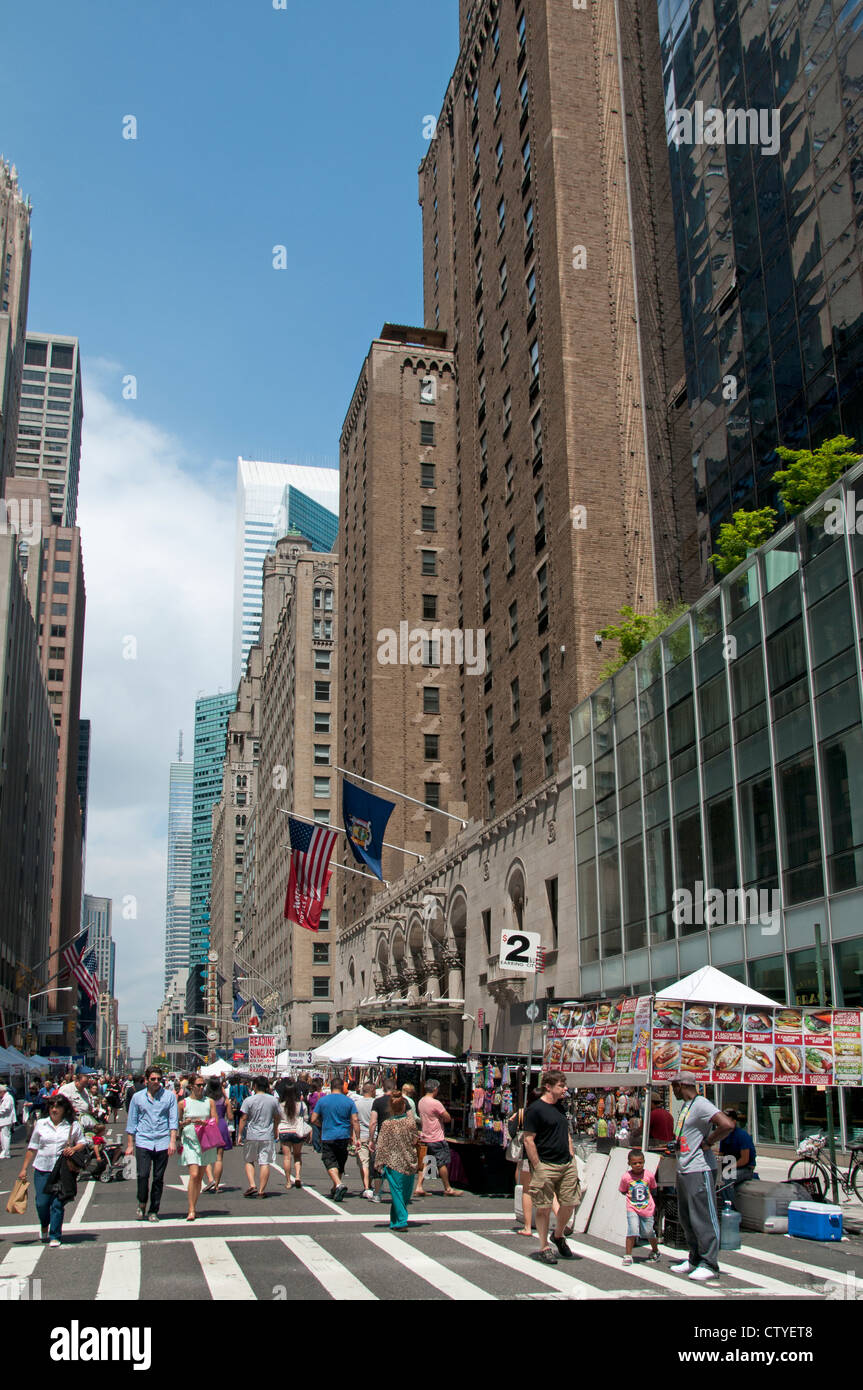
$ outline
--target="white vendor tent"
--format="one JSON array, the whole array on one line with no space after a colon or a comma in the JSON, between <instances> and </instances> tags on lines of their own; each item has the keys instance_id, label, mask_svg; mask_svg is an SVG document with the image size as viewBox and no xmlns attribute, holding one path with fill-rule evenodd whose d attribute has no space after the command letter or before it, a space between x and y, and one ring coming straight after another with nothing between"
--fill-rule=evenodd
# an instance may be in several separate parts
<instances>
[{"instance_id":1,"label":"white vendor tent","mask_svg":"<svg viewBox=\"0 0 863 1390\"><path fill-rule=\"evenodd\" d=\"M656 994L655 998L687 1002L737 1004L775 1008L780 1007L777 1002L755 991L712 966L705 966Z\"/></svg>"},{"instance_id":2,"label":"white vendor tent","mask_svg":"<svg viewBox=\"0 0 863 1390\"><path fill-rule=\"evenodd\" d=\"M199 1073L202 1076L207 1077L224 1076L232 1074L236 1069L232 1064L225 1059L218 1059L212 1063L201 1067Z\"/></svg>"},{"instance_id":3,"label":"white vendor tent","mask_svg":"<svg viewBox=\"0 0 863 1390\"><path fill-rule=\"evenodd\" d=\"M350 1030L344 1030L312 1052L312 1060L315 1065L323 1063L360 1065L377 1060L378 1051L381 1037L360 1025Z\"/></svg>"},{"instance_id":4,"label":"white vendor tent","mask_svg":"<svg viewBox=\"0 0 863 1390\"><path fill-rule=\"evenodd\" d=\"M455 1056L433 1046L403 1029L399 1029L384 1037L377 1039L379 1057L388 1061L455 1061Z\"/></svg>"}]
</instances>

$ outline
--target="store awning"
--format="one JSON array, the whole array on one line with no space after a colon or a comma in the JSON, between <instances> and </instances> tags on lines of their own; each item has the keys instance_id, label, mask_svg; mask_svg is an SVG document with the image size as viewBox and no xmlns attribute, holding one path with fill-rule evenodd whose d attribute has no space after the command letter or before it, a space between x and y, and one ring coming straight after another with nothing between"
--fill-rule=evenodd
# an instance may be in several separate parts
<instances>
[{"instance_id":1,"label":"store awning","mask_svg":"<svg viewBox=\"0 0 863 1390\"><path fill-rule=\"evenodd\" d=\"M775 1008L782 1006L775 1000L761 994L712 966L705 966L655 994L657 999L711 1003L739 1004Z\"/></svg>"}]
</instances>

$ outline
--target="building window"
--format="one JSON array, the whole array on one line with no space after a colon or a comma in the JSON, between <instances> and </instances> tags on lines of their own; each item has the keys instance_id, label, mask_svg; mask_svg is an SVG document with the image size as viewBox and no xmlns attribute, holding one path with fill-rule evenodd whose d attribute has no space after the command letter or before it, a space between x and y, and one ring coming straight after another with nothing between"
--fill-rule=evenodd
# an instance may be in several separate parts
<instances>
[{"instance_id":1,"label":"building window","mask_svg":"<svg viewBox=\"0 0 863 1390\"><path fill-rule=\"evenodd\" d=\"M511 722L513 726L519 723L520 719L520 690L518 676L511 683L510 687L511 701Z\"/></svg>"},{"instance_id":2,"label":"building window","mask_svg":"<svg viewBox=\"0 0 863 1390\"><path fill-rule=\"evenodd\" d=\"M25 363L29 365L40 366L47 366L47 344L43 343L27 342L25 348Z\"/></svg>"},{"instance_id":3,"label":"building window","mask_svg":"<svg viewBox=\"0 0 863 1390\"><path fill-rule=\"evenodd\" d=\"M330 982L329 977L323 977L315 976L313 979L313 998L328 998L330 994Z\"/></svg>"},{"instance_id":4,"label":"building window","mask_svg":"<svg viewBox=\"0 0 863 1390\"><path fill-rule=\"evenodd\" d=\"M505 364L509 356L510 338L510 330L508 322L505 322L501 330L501 352L502 364Z\"/></svg>"},{"instance_id":5,"label":"building window","mask_svg":"<svg viewBox=\"0 0 863 1390\"><path fill-rule=\"evenodd\" d=\"M440 808L440 783L436 781L428 781L424 783L424 799L426 804L431 807Z\"/></svg>"},{"instance_id":6,"label":"building window","mask_svg":"<svg viewBox=\"0 0 863 1390\"><path fill-rule=\"evenodd\" d=\"M321 910L319 925L319 931L324 931L329 930L330 924L330 911L327 907Z\"/></svg>"},{"instance_id":7,"label":"building window","mask_svg":"<svg viewBox=\"0 0 863 1390\"><path fill-rule=\"evenodd\" d=\"M331 665L330 652L316 650L314 654L314 670L330 671Z\"/></svg>"},{"instance_id":8,"label":"building window","mask_svg":"<svg viewBox=\"0 0 863 1390\"><path fill-rule=\"evenodd\" d=\"M480 167L480 142L479 138L476 138L473 148L474 171L478 176Z\"/></svg>"},{"instance_id":9,"label":"building window","mask_svg":"<svg viewBox=\"0 0 863 1390\"><path fill-rule=\"evenodd\" d=\"M424 756L426 761L431 761L435 762L439 760L439 735L435 734L424 734Z\"/></svg>"},{"instance_id":10,"label":"building window","mask_svg":"<svg viewBox=\"0 0 863 1390\"><path fill-rule=\"evenodd\" d=\"M66 624L55 624L50 626L50 636L53 638L65 638L67 631Z\"/></svg>"},{"instance_id":11,"label":"building window","mask_svg":"<svg viewBox=\"0 0 863 1390\"><path fill-rule=\"evenodd\" d=\"M502 196L497 206L497 213L499 228L499 235L502 234L505 229L506 210L505 207L505 200Z\"/></svg>"},{"instance_id":12,"label":"building window","mask_svg":"<svg viewBox=\"0 0 863 1390\"><path fill-rule=\"evenodd\" d=\"M512 456L509 456L505 462L505 501L510 501L513 495L514 469L514 461Z\"/></svg>"},{"instance_id":13,"label":"building window","mask_svg":"<svg viewBox=\"0 0 863 1390\"><path fill-rule=\"evenodd\" d=\"M530 141L528 137L522 148L523 168L525 178L529 176L531 171L531 156Z\"/></svg>"},{"instance_id":14,"label":"building window","mask_svg":"<svg viewBox=\"0 0 863 1390\"><path fill-rule=\"evenodd\" d=\"M492 748L494 737L494 724L493 705L489 705L485 711L486 739L486 748L487 752Z\"/></svg>"},{"instance_id":15,"label":"building window","mask_svg":"<svg viewBox=\"0 0 863 1390\"><path fill-rule=\"evenodd\" d=\"M522 117L526 116L528 112L528 81L526 73L519 84L519 92L521 107Z\"/></svg>"},{"instance_id":16,"label":"building window","mask_svg":"<svg viewBox=\"0 0 863 1390\"><path fill-rule=\"evenodd\" d=\"M313 945L313 964L329 964L329 952L330 950L329 943L323 943L315 942Z\"/></svg>"},{"instance_id":17,"label":"building window","mask_svg":"<svg viewBox=\"0 0 863 1390\"><path fill-rule=\"evenodd\" d=\"M480 421L484 415L486 403L486 378L484 368L479 372L478 381L478 396Z\"/></svg>"},{"instance_id":18,"label":"building window","mask_svg":"<svg viewBox=\"0 0 863 1390\"><path fill-rule=\"evenodd\" d=\"M315 701L326 702L330 702L330 682L326 681L320 681L316 680L314 683L314 697Z\"/></svg>"},{"instance_id":19,"label":"building window","mask_svg":"<svg viewBox=\"0 0 863 1390\"><path fill-rule=\"evenodd\" d=\"M501 301L506 294L507 288L507 279L508 275L506 258L501 263L499 270L499 281L500 295Z\"/></svg>"},{"instance_id":20,"label":"building window","mask_svg":"<svg viewBox=\"0 0 863 1390\"><path fill-rule=\"evenodd\" d=\"M55 581L53 585L53 593L68 594L69 592L69 584L66 582Z\"/></svg>"},{"instance_id":21,"label":"building window","mask_svg":"<svg viewBox=\"0 0 863 1390\"><path fill-rule=\"evenodd\" d=\"M425 532L432 532L436 530L436 508L432 506L422 506L421 511L421 529Z\"/></svg>"},{"instance_id":22,"label":"building window","mask_svg":"<svg viewBox=\"0 0 863 1390\"><path fill-rule=\"evenodd\" d=\"M427 714L439 714L440 710L440 688L426 685L423 689L423 712Z\"/></svg>"},{"instance_id":23,"label":"building window","mask_svg":"<svg viewBox=\"0 0 863 1390\"><path fill-rule=\"evenodd\" d=\"M62 682L64 677L64 672L62 668L48 668L48 682Z\"/></svg>"},{"instance_id":24,"label":"building window","mask_svg":"<svg viewBox=\"0 0 863 1390\"><path fill-rule=\"evenodd\" d=\"M476 284L477 291L481 292L482 288L483 272L483 256L481 248L477 253L475 260Z\"/></svg>"},{"instance_id":25,"label":"building window","mask_svg":"<svg viewBox=\"0 0 863 1390\"><path fill-rule=\"evenodd\" d=\"M501 99L502 95L500 79L495 84L494 93L495 117L499 114L501 106Z\"/></svg>"},{"instance_id":26,"label":"building window","mask_svg":"<svg viewBox=\"0 0 863 1390\"><path fill-rule=\"evenodd\" d=\"M515 646L518 642L518 625L517 600L514 600L508 609L510 636L510 647Z\"/></svg>"},{"instance_id":27,"label":"building window","mask_svg":"<svg viewBox=\"0 0 863 1390\"><path fill-rule=\"evenodd\" d=\"M554 771L553 756L553 736L551 731L547 730L542 736L544 769L544 775L548 777L552 776Z\"/></svg>"},{"instance_id":28,"label":"building window","mask_svg":"<svg viewBox=\"0 0 863 1390\"><path fill-rule=\"evenodd\" d=\"M478 358L484 352L484 313L481 306L477 312L476 323L477 347L477 352Z\"/></svg>"},{"instance_id":29,"label":"building window","mask_svg":"<svg viewBox=\"0 0 863 1390\"><path fill-rule=\"evenodd\" d=\"M72 551L72 543L71 539L58 538L55 543L55 550L58 552L62 552L67 553Z\"/></svg>"},{"instance_id":30,"label":"building window","mask_svg":"<svg viewBox=\"0 0 863 1390\"><path fill-rule=\"evenodd\" d=\"M548 575L547 564L544 563L537 572L538 600L538 609L540 616L547 609L548 599L548 592L547 577Z\"/></svg>"},{"instance_id":31,"label":"building window","mask_svg":"<svg viewBox=\"0 0 863 1390\"><path fill-rule=\"evenodd\" d=\"M531 421L531 425L535 455L540 453L542 449L542 427L541 410L538 410Z\"/></svg>"},{"instance_id":32,"label":"building window","mask_svg":"<svg viewBox=\"0 0 863 1390\"><path fill-rule=\"evenodd\" d=\"M526 280L528 308L530 310L534 309L536 304L536 275L535 270L531 270Z\"/></svg>"},{"instance_id":33,"label":"building window","mask_svg":"<svg viewBox=\"0 0 863 1390\"><path fill-rule=\"evenodd\" d=\"M330 734L331 730L331 715L327 712L314 712L314 732L320 734Z\"/></svg>"},{"instance_id":34,"label":"building window","mask_svg":"<svg viewBox=\"0 0 863 1390\"><path fill-rule=\"evenodd\" d=\"M525 239L528 243L533 236L534 224L534 212L532 200L528 205L525 211L524 216Z\"/></svg>"},{"instance_id":35,"label":"building window","mask_svg":"<svg viewBox=\"0 0 863 1390\"><path fill-rule=\"evenodd\" d=\"M511 388L507 388L503 398L503 422L504 434L508 431L512 422L512 395Z\"/></svg>"},{"instance_id":36,"label":"building window","mask_svg":"<svg viewBox=\"0 0 863 1390\"><path fill-rule=\"evenodd\" d=\"M425 488L433 488L436 486L435 477L435 463L421 463L421 486Z\"/></svg>"},{"instance_id":37,"label":"building window","mask_svg":"<svg viewBox=\"0 0 863 1390\"><path fill-rule=\"evenodd\" d=\"M475 227L478 229L481 225L481 191L476 194L474 201L475 217Z\"/></svg>"},{"instance_id":38,"label":"building window","mask_svg":"<svg viewBox=\"0 0 863 1390\"><path fill-rule=\"evenodd\" d=\"M313 598L314 607L318 608L322 607L323 597L323 591L319 588L315 588Z\"/></svg>"},{"instance_id":39,"label":"building window","mask_svg":"<svg viewBox=\"0 0 863 1390\"><path fill-rule=\"evenodd\" d=\"M550 690L550 648L546 645L540 652L541 695L546 695Z\"/></svg>"},{"instance_id":40,"label":"building window","mask_svg":"<svg viewBox=\"0 0 863 1390\"><path fill-rule=\"evenodd\" d=\"M514 786L514 794L517 799L521 797L523 792L522 769L522 759L520 754L514 757L512 761Z\"/></svg>"},{"instance_id":41,"label":"building window","mask_svg":"<svg viewBox=\"0 0 863 1390\"><path fill-rule=\"evenodd\" d=\"M483 551L487 548L489 537L489 502L487 496L483 496L481 500L481 539Z\"/></svg>"},{"instance_id":42,"label":"building window","mask_svg":"<svg viewBox=\"0 0 863 1390\"><path fill-rule=\"evenodd\" d=\"M423 576L433 576L437 574L437 566L436 564L437 552L432 550L421 550L421 572Z\"/></svg>"},{"instance_id":43,"label":"building window","mask_svg":"<svg viewBox=\"0 0 863 1390\"><path fill-rule=\"evenodd\" d=\"M329 1014L321 1013L314 1013L312 1016L312 1036L328 1035L330 1031L330 1018Z\"/></svg>"},{"instance_id":44,"label":"building window","mask_svg":"<svg viewBox=\"0 0 863 1390\"><path fill-rule=\"evenodd\" d=\"M487 778L488 817L493 817L495 812L495 777L492 775Z\"/></svg>"},{"instance_id":45,"label":"building window","mask_svg":"<svg viewBox=\"0 0 863 1390\"><path fill-rule=\"evenodd\" d=\"M49 651L49 659L52 660L64 661L65 657L65 647L50 646Z\"/></svg>"},{"instance_id":46,"label":"building window","mask_svg":"<svg viewBox=\"0 0 863 1390\"><path fill-rule=\"evenodd\" d=\"M433 594L426 594L424 593L422 597L423 609L423 621L435 621L437 618L437 596Z\"/></svg>"},{"instance_id":47,"label":"building window","mask_svg":"<svg viewBox=\"0 0 863 1390\"><path fill-rule=\"evenodd\" d=\"M529 350L530 374L530 379L531 383L538 382L539 378L539 355L538 340L535 339L531 344Z\"/></svg>"},{"instance_id":48,"label":"building window","mask_svg":"<svg viewBox=\"0 0 863 1390\"><path fill-rule=\"evenodd\" d=\"M314 744L314 763L319 766L323 765L330 766L330 745Z\"/></svg>"},{"instance_id":49,"label":"building window","mask_svg":"<svg viewBox=\"0 0 863 1390\"><path fill-rule=\"evenodd\" d=\"M514 527L508 533L506 538L507 550L507 577L515 573L516 565L516 535Z\"/></svg>"},{"instance_id":50,"label":"building window","mask_svg":"<svg viewBox=\"0 0 863 1390\"><path fill-rule=\"evenodd\" d=\"M420 420L420 445L424 447L433 446L435 443L435 426L434 421Z\"/></svg>"},{"instance_id":51,"label":"building window","mask_svg":"<svg viewBox=\"0 0 863 1390\"><path fill-rule=\"evenodd\" d=\"M526 43L526 26L525 13L523 10L517 22L518 56L520 58L524 51Z\"/></svg>"},{"instance_id":52,"label":"building window","mask_svg":"<svg viewBox=\"0 0 863 1390\"><path fill-rule=\"evenodd\" d=\"M478 86L475 84L472 90L471 97L473 119L478 118Z\"/></svg>"},{"instance_id":53,"label":"building window","mask_svg":"<svg viewBox=\"0 0 863 1390\"><path fill-rule=\"evenodd\" d=\"M495 58L498 55L500 42L500 37L499 24L495 23L492 33L492 38L494 54Z\"/></svg>"},{"instance_id":54,"label":"building window","mask_svg":"<svg viewBox=\"0 0 863 1390\"><path fill-rule=\"evenodd\" d=\"M316 824L329 825L330 813L329 809L320 808L316 808L313 813L315 822Z\"/></svg>"},{"instance_id":55,"label":"building window","mask_svg":"<svg viewBox=\"0 0 863 1390\"><path fill-rule=\"evenodd\" d=\"M488 442L487 433L485 432L481 435L480 442L481 467L486 469L488 462Z\"/></svg>"},{"instance_id":56,"label":"building window","mask_svg":"<svg viewBox=\"0 0 863 1390\"><path fill-rule=\"evenodd\" d=\"M491 586L490 573L490 565L486 564L483 569L482 573L483 593L483 608L484 620L486 620L486 615L490 613Z\"/></svg>"},{"instance_id":57,"label":"building window","mask_svg":"<svg viewBox=\"0 0 863 1390\"><path fill-rule=\"evenodd\" d=\"M429 639L423 639L421 644L422 660L423 667L438 668L440 664L440 642Z\"/></svg>"},{"instance_id":58,"label":"building window","mask_svg":"<svg viewBox=\"0 0 863 1390\"><path fill-rule=\"evenodd\" d=\"M555 949L558 944L558 879L556 876L545 881L552 930L553 946Z\"/></svg>"},{"instance_id":59,"label":"building window","mask_svg":"<svg viewBox=\"0 0 863 1390\"><path fill-rule=\"evenodd\" d=\"M503 160L504 154L502 137L497 141L496 150L496 155L497 171L499 175L502 172L503 166Z\"/></svg>"}]
</instances>

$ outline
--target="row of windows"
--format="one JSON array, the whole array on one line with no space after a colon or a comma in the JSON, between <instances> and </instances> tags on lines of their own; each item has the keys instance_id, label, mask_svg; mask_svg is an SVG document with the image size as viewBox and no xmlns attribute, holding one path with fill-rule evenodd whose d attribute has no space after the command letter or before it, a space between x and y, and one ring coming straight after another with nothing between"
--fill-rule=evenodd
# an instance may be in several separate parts
<instances>
[{"instance_id":1,"label":"row of windows","mask_svg":"<svg viewBox=\"0 0 863 1390\"><path fill-rule=\"evenodd\" d=\"M547 779L554 774L553 734L547 729L542 735L542 740L544 775ZM515 799L520 799L523 794L522 754L516 754L512 760L513 792ZM488 816L493 816L495 812L496 795L495 777L492 773L487 779L486 785L488 808Z\"/></svg>"}]
</instances>

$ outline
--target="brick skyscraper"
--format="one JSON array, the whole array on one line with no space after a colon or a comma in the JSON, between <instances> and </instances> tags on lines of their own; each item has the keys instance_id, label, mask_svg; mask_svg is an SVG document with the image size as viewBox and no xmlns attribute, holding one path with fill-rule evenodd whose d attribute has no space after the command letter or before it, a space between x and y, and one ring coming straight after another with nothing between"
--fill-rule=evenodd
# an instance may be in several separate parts
<instances>
[{"instance_id":1,"label":"brick skyscraper","mask_svg":"<svg viewBox=\"0 0 863 1390\"><path fill-rule=\"evenodd\" d=\"M659 600L698 593L694 498L685 412L670 409L684 374L655 4L597 4L583 10L551 0L514 4L460 5L461 51L420 175L426 325L447 332L458 380L456 443L459 483L460 576L465 628L487 627L491 661L484 681L465 681L461 792L473 816L500 812L554 771L567 746L569 709L596 684L602 659L593 637L626 603L646 612Z\"/></svg>"}]
</instances>

